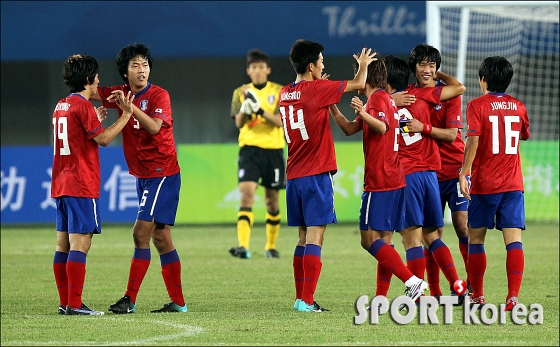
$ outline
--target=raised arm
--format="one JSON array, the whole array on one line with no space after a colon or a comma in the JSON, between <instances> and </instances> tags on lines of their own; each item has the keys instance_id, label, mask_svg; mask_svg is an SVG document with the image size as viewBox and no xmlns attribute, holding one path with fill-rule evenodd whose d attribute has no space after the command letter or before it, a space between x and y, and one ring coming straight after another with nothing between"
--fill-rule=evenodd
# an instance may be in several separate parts
<instances>
[{"instance_id":1,"label":"raised arm","mask_svg":"<svg viewBox=\"0 0 560 347\"><path fill-rule=\"evenodd\" d=\"M387 129L387 124L380 120L375 118L370 114L364 110L363 103L357 96L353 96L350 106L354 109L355 112L368 126L371 129L376 133L382 135L386 133Z\"/></svg>"},{"instance_id":2,"label":"raised arm","mask_svg":"<svg viewBox=\"0 0 560 347\"><path fill-rule=\"evenodd\" d=\"M360 124L354 120L350 121L341 113L337 106L333 104L329 106L329 110L332 116L336 123L340 128L346 136L352 135L362 130L361 124Z\"/></svg>"},{"instance_id":3,"label":"raised arm","mask_svg":"<svg viewBox=\"0 0 560 347\"><path fill-rule=\"evenodd\" d=\"M440 100L444 101L463 94L466 90L466 87L453 77L440 71L436 72L436 78L442 81L446 84L442 89Z\"/></svg>"},{"instance_id":4,"label":"raised arm","mask_svg":"<svg viewBox=\"0 0 560 347\"><path fill-rule=\"evenodd\" d=\"M163 120L159 118L153 118L148 115L138 107L131 103L132 110L132 114L142 127L152 135L158 134L160 130L163 123ZM118 93L124 93L118 89L117 91L113 91L111 95L106 99L110 102L115 102L115 100L118 100Z\"/></svg>"},{"instance_id":5,"label":"raised arm","mask_svg":"<svg viewBox=\"0 0 560 347\"><path fill-rule=\"evenodd\" d=\"M372 52L371 48L362 48L360 55L354 54L353 56L359 64L358 70L353 80L348 80L344 92L356 91L364 88L365 86L367 75L367 66L372 62L378 60L375 57L377 53L376 52Z\"/></svg>"},{"instance_id":6,"label":"raised arm","mask_svg":"<svg viewBox=\"0 0 560 347\"><path fill-rule=\"evenodd\" d=\"M102 132L93 138L100 146L106 147L116 136L124 127L127 123L132 115L132 102L134 99L134 95L132 95L130 91L126 97L123 92L119 90L120 94L115 97L115 101L118 107L122 109L123 111L122 115L117 119L117 121Z\"/></svg>"}]
</instances>

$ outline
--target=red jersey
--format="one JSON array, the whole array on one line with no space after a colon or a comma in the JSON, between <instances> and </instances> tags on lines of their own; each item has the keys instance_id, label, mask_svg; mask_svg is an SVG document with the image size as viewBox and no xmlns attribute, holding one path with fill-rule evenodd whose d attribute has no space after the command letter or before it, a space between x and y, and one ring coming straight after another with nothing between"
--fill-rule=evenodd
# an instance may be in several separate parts
<instances>
[{"instance_id":1,"label":"red jersey","mask_svg":"<svg viewBox=\"0 0 560 347\"><path fill-rule=\"evenodd\" d=\"M441 169L437 171L438 181L444 181L459 178L459 170L462 166L463 157L465 144L462 138L461 130L463 126L462 115L461 108L462 110L461 96L457 96L448 100L440 102L431 109L431 126L443 129L456 128L458 129L456 137L453 142L442 141L436 140L439 148L441 163ZM438 85L445 86L438 81ZM417 86L411 85L411 89Z\"/></svg>"},{"instance_id":2,"label":"red jersey","mask_svg":"<svg viewBox=\"0 0 560 347\"><path fill-rule=\"evenodd\" d=\"M406 184L402 167L399 159L397 138L399 134L399 115L394 101L390 95L383 89L379 89L370 95L365 106L365 111L373 117L385 123L387 130L385 134L381 135L375 132L359 117L355 119L362 125L363 135L363 147L365 164L364 175L364 192L378 192L394 190L404 187Z\"/></svg>"},{"instance_id":3,"label":"red jersey","mask_svg":"<svg viewBox=\"0 0 560 347\"><path fill-rule=\"evenodd\" d=\"M475 194L491 194L515 191L524 191L519 149L519 140L527 140L530 136L528 116L524 104L512 96L502 93L488 93L470 101L467 106L467 121L468 125L467 136L479 136L477 152L471 168L471 186L470 193Z\"/></svg>"},{"instance_id":4,"label":"red jersey","mask_svg":"<svg viewBox=\"0 0 560 347\"><path fill-rule=\"evenodd\" d=\"M52 171L51 197L56 198L64 196L91 198L99 198L100 190L100 165L98 144L93 138L104 131L103 127L92 103L79 94L70 94L69 96L59 101L56 106L52 117L53 131L54 153Z\"/></svg>"},{"instance_id":5,"label":"red jersey","mask_svg":"<svg viewBox=\"0 0 560 347\"><path fill-rule=\"evenodd\" d=\"M339 103L348 81L313 80L315 81L303 81L289 84L281 89L279 107L282 117L285 137L288 148L288 155L286 173L288 180L302 177L315 175L326 172L336 173L337 167L334 144L330 124L330 114L328 106Z\"/></svg>"},{"instance_id":6,"label":"red jersey","mask_svg":"<svg viewBox=\"0 0 560 347\"><path fill-rule=\"evenodd\" d=\"M405 175L415 172L441 169L441 162L437 142L433 137L419 133L406 133L402 132L398 138L400 160ZM405 116L416 119L421 122L431 124L431 108L440 102L441 87L427 87L425 88L411 88L407 89L409 93L415 95L417 99L413 105L398 107L399 116Z\"/></svg>"},{"instance_id":7,"label":"red jersey","mask_svg":"<svg viewBox=\"0 0 560 347\"><path fill-rule=\"evenodd\" d=\"M173 133L173 121L169 94L166 90L158 86L148 83L147 87L136 95L133 103L150 117L163 119L163 123L158 134L152 135L141 126L133 115L122 130L124 153L130 174L138 178L152 178L176 175L180 170ZM114 103L110 103L105 99L115 90L122 90L126 95L130 90L129 84L119 86L105 87L98 87L98 92L106 108L118 108L119 118L123 112Z\"/></svg>"}]
</instances>

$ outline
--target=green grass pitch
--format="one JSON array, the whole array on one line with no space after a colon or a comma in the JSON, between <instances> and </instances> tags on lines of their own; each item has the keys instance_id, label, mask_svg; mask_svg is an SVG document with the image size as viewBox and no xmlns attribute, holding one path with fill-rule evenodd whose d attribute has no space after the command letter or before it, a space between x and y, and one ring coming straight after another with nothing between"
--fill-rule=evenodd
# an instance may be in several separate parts
<instances>
[{"instance_id":1,"label":"green grass pitch","mask_svg":"<svg viewBox=\"0 0 560 347\"><path fill-rule=\"evenodd\" d=\"M279 259L264 258L265 233L263 224L255 226L251 238L252 258L248 260L232 258L227 249L237 243L235 224L208 226L181 225L172 228L174 242L182 262L183 289L189 309L187 314L153 314L149 312L169 301L161 275L159 257L152 245L152 262L137 298L137 313L129 315L114 315L106 309L124 294L133 247L131 232L132 225L103 225L103 234L95 236L87 260L87 270L83 301L93 309L105 311L104 317L62 316L57 315L58 297L52 271L52 262L56 240L53 226L29 227L1 227L1 345L264 345L462 345L506 346L515 345L559 345L559 227L557 223L547 224L528 223L523 235L525 255L525 269L519 302L526 304L539 303L543 306L544 320L542 325L515 325L508 316L506 325L463 325L463 307L453 308L453 324L443 324L442 313L438 309L439 325L420 325L417 319L408 325L399 325L387 316L382 316L378 325L353 325L356 299L365 294L371 298L375 289L376 260L361 248L357 224L328 225L322 252L323 267L315 296L319 304L333 311L321 314L293 312L294 290L292 266L292 255L297 239L297 229L283 225L278 240ZM505 249L500 231L490 230L487 236L486 248L488 263L485 281L485 300L498 306L504 302L507 291L505 268ZM457 240L451 226L446 226L443 240L453 253L460 277L464 279L466 274L458 249ZM388 299L401 295L405 286L394 276ZM400 235L395 235L395 247L405 260ZM442 287L445 279L441 273Z\"/></svg>"}]
</instances>

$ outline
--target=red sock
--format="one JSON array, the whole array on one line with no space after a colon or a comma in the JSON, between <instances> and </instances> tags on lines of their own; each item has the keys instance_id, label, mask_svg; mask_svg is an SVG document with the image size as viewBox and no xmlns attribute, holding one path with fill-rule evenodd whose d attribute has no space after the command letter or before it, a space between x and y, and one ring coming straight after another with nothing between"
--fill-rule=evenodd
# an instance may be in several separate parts
<instances>
[{"instance_id":1,"label":"red sock","mask_svg":"<svg viewBox=\"0 0 560 347\"><path fill-rule=\"evenodd\" d=\"M459 238L459 250L463 260L465 268L465 272L467 268L468 247L468 237L463 237L465 238ZM467 283L470 283L470 281L468 277L468 272L467 274Z\"/></svg>"},{"instance_id":2,"label":"red sock","mask_svg":"<svg viewBox=\"0 0 560 347\"><path fill-rule=\"evenodd\" d=\"M66 264L66 269L68 281L68 301L67 305L74 309L82 307L82 295L85 278L86 268L86 254L79 251L71 250L68 256L68 260Z\"/></svg>"},{"instance_id":3,"label":"red sock","mask_svg":"<svg viewBox=\"0 0 560 347\"><path fill-rule=\"evenodd\" d=\"M130 297L132 303L136 303L137 294L150 264L151 258L151 253L149 248L143 249L135 248L134 254L131 262L127 287L125 294Z\"/></svg>"},{"instance_id":4,"label":"red sock","mask_svg":"<svg viewBox=\"0 0 560 347\"><path fill-rule=\"evenodd\" d=\"M303 287L302 299L306 304L310 305L314 303L314 295L320 273L322 268L321 257L321 247L317 245L313 244L306 244L303 259L304 278Z\"/></svg>"},{"instance_id":5,"label":"red sock","mask_svg":"<svg viewBox=\"0 0 560 347\"><path fill-rule=\"evenodd\" d=\"M440 277L439 275L440 271L439 267L432 254L428 249L424 247L423 250L424 256L426 260L426 273L427 281L429 285L430 293L431 296L438 295L442 295L440 287Z\"/></svg>"},{"instance_id":6,"label":"red sock","mask_svg":"<svg viewBox=\"0 0 560 347\"><path fill-rule=\"evenodd\" d=\"M405 266L398 252L394 248L390 246L380 239L374 241L368 250L368 252L374 256L378 261L380 265L400 279L403 283L413 276L413 274L409 268ZM379 277L379 266L378 269L378 279ZM389 281L390 283L390 276Z\"/></svg>"},{"instance_id":7,"label":"red sock","mask_svg":"<svg viewBox=\"0 0 560 347\"><path fill-rule=\"evenodd\" d=\"M438 238L431 243L429 250L433 254L434 259L449 283L449 289L452 290L454 282L459 279L454 262L453 258L449 249L443 242L442 240Z\"/></svg>"},{"instance_id":8,"label":"red sock","mask_svg":"<svg viewBox=\"0 0 560 347\"><path fill-rule=\"evenodd\" d=\"M484 246L484 244L469 244L468 253L468 260L467 264L468 274L473 291L472 298L477 298L484 295L483 286L485 270L486 270L487 262Z\"/></svg>"},{"instance_id":9,"label":"red sock","mask_svg":"<svg viewBox=\"0 0 560 347\"><path fill-rule=\"evenodd\" d=\"M519 290L521 285L524 269L524 253L521 242L512 242L506 246L506 268L508 283L508 298L513 296L518 297Z\"/></svg>"},{"instance_id":10,"label":"red sock","mask_svg":"<svg viewBox=\"0 0 560 347\"><path fill-rule=\"evenodd\" d=\"M409 249L405 251L406 253L407 268L409 269L412 274L424 280L424 274L426 267L426 260L424 257L423 251L421 246L417 246Z\"/></svg>"},{"instance_id":11,"label":"red sock","mask_svg":"<svg viewBox=\"0 0 560 347\"><path fill-rule=\"evenodd\" d=\"M181 275L181 263L177 252L178 251L174 250L160 256L161 265L162 269L162 276L168 293L171 300L176 304L180 306L184 306L185 302L182 290Z\"/></svg>"},{"instance_id":12,"label":"red sock","mask_svg":"<svg viewBox=\"0 0 560 347\"><path fill-rule=\"evenodd\" d=\"M387 297L388 291L390 286L392 275L391 269L384 266L378 261L377 265L376 288L376 296L383 296ZM389 246L394 249L394 244ZM399 256L400 263L402 263L402 261Z\"/></svg>"},{"instance_id":13,"label":"red sock","mask_svg":"<svg viewBox=\"0 0 560 347\"><path fill-rule=\"evenodd\" d=\"M301 299L303 292L304 275L303 262L303 258L305 247L303 246L296 246L294 253L293 262L293 268L294 278L296 293L296 299Z\"/></svg>"},{"instance_id":14,"label":"red sock","mask_svg":"<svg viewBox=\"0 0 560 347\"><path fill-rule=\"evenodd\" d=\"M53 269L55 280L56 285L59 296L60 305L65 307L68 303L68 281L66 269L67 263L68 253L60 252L55 252L53 263Z\"/></svg>"}]
</instances>

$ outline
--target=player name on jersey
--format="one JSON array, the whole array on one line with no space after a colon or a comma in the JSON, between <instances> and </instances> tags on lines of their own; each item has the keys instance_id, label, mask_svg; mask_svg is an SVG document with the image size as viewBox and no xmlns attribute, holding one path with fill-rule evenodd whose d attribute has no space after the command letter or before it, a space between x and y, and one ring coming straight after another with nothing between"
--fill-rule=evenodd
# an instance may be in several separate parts
<instances>
[{"instance_id":1,"label":"player name on jersey","mask_svg":"<svg viewBox=\"0 0 560 347\"><path fill-rule=\"evenodd\" d=\"M291 100L299 100L301 96L301 92L299 91L295 91L291 92L286 92L282 93L281 92L280 101Z\"/></svg>"},{"instance_id":2,"label":"player name on jersey","mask_svg":"<svg viewBox=\"0 0 560 347\"><path fill-rule=\"evenodd\" d=\"M492 110L517 110L517 104L514 102L491 102L490 105L491 103Z\"/></svg>"}]
</instances>

